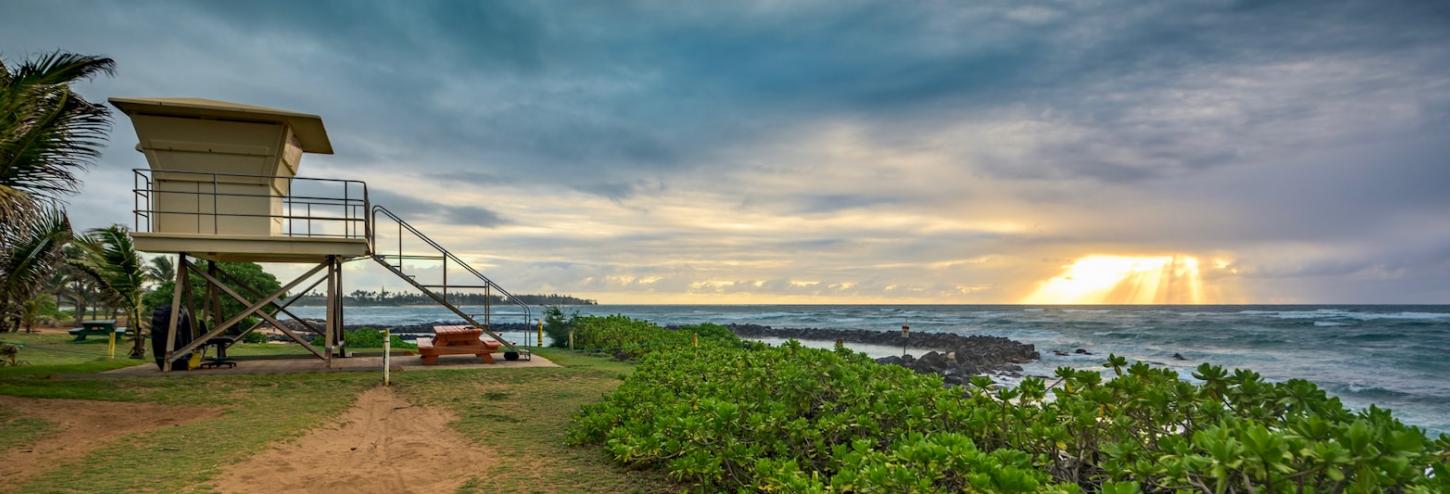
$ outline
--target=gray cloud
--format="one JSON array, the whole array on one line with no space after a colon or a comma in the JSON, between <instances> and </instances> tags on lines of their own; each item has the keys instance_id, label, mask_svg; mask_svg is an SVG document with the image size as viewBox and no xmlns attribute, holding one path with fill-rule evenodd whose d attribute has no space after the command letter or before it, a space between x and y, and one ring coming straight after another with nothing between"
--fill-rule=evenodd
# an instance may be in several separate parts
<instances>
[{"instance_id":1,"label":"gray cloud","mask_svg":"<svg viewBox=\"0 0 1450 494\"><path fill-rule=\"evenodd\" d=\"M542 2L19 2L0 7L0 45L7 60L58 48L117 57L120 75L82 86L87 96L166 95L215 97L323 114L339 154L306 158L309 169L370 179L378 203L437 224L494 228L486 250L523 283L560 289L688 291L694 282L736 280L731 291L806 293L797 276L854 287L820 294L905 292L942 294L991 285L951 300L1000 301L1075 256L1091 252L1190 252L1235 258L1252 294L1311 301L1442 300L1450 290L1450 225L1446 224L1450 115L1450 10L1433 1L997 3L824 2L687 4ZM110 150L70 209L80 225L130 221L110 184L141 162L126 124L119 122ZM1003 264L926 268L933 263L995 255L1017 260ZM427 185L425 192L383 182L400 176Z\"/></svg>"},{"instance_id":2,"label":"gray cloud","mask_svg":"<svg viewBox=\"0 0 1450 494\"><path fill-rule=\"evenodd\" d=\"M369 198L373 204L383 206L411 223L421 218L437 218L446 223L464 226L476 226L490 228L511 223L510 221L493 211L484 207L467 205L454 205L420 199L415 195L398 193L372 185L369 189Z\"/></svg>"}]
</instances>

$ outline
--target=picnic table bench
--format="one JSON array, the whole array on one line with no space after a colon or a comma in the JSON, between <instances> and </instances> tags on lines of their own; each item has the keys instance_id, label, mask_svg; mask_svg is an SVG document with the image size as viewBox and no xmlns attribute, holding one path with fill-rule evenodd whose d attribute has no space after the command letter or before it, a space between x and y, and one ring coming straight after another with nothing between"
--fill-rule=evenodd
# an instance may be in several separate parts
<instances>
[{"instance_id":1,"label":"picnic table bench","mask_svg":"<svg viewBox=\"0 0 1450 494\"><path fill-rule=\"evenodd\" d=\"M476 355L486 363L490 364L494 363L491 353L502 346L500 342L493 338L484 334L480 328L463 325L454 325L450 326L433 326L434 338L420 338L417 342L419 353L425 365L436 365L440 355Z\"/></svg>"},{"instance_id":2,"label":"picnic table bench","mask_svg":"<svg viewBox=\"0 0 1450 494\"><path fill-rule=\"evenodd\" d=\"M114 320L93 320L91 321L82 321L82 326L68 330L69 334L75 337L74 341L84 341L88 335L99 335L104 336L114 332L119 339L125 335L127 327L117 327Z\"/></svg>"}]
</instances>

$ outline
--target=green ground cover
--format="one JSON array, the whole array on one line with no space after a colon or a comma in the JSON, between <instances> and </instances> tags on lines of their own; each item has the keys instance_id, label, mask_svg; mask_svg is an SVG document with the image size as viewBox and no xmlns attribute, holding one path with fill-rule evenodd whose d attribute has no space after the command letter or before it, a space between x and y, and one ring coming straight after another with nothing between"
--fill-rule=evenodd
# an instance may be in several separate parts
<instances>
[{"instance_id":1,"label":"green ground cover","mask_svg":"<svg viewBox=\"0 0 1450 494\"><path fill-rule=\"evenodd\" d=\"M804 348L793 342L778 348L760 344L660 345L643 355L635 371L600 403L585 405L569 437L575 443L600 445L620 464L666 472L670 477L711 491L838 492L1392 492L1450 493L1450 438L1430 439L1419 429L1406 426L1379 408L1354 413L1307 381L1267 382L1253 372L1202 365L1195 374L1202 384L1181 381L1175 372L1111 357L1103 372L1062 368L1052 381L1028 378L1017 388L998 388L980 377L967 388L945 387L940 377L876 363L862 354ZM678 332L635 322L613 329L652 333L609 339L624 346L639 341L678 341Z\"/></svg>"}]
</instances>

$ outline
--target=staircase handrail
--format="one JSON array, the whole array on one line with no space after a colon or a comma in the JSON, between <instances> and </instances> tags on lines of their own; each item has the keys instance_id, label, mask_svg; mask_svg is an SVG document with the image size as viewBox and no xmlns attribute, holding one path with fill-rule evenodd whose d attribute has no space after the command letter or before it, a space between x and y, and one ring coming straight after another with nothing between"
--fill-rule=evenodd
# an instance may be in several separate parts
<instances>
[{"instance_id":1,"label":"staircase handrail","mask_svg":"<svg viewBox=\"0 0 1450 494\"><path fill-rule=\"evenodd\" d=\"M380 212L445 256L456 263L495 290L508 302L521 308L524 312L526 326L533 321L532 313L530 306L520 300L501 286L473 268L468 264L421 232L382 205L373 205L371 218L369 222L372 226L368 241L370 249L375 254L379 254L372 236L378 229L376 223L376 214Z\"/></svg>"}]
</instances>

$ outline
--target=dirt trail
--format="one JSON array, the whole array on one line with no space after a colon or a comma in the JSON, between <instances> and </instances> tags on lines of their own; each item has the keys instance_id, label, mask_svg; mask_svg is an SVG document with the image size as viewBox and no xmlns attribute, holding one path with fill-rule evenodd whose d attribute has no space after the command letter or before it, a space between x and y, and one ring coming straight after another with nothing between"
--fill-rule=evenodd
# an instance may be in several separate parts
<instances>
[{"instance_id":1,"label":"dirt trail","mask_svg":"<svg viewBox=\"0 0 1450 494\"><path fill-rule=\"evenodd\" d=\"M271 494L313 492L388 493L411 492L451 492L472 477L481 476L492 455L472 444L449 426L454 417L446 411L412 405L386 388L379 387L364 392L353 407L340 418L338 425L314 430L298 440L274 447L224 471L213 484L222 493L251 492Z\"/></svg>"},{"instance_id":2,"label":"dirt trail","mask_svg":"<svg viewBox=\"0 0 1450 494\"><path fill-rule=\"evenodd\" d=\"M185 408L146 403L135 403L83 400L23 398L0 395L0 407L15 411L21 415L41 418L56 424L58 431L41 437L33 445L0 452L0 479L5 479L0 492L19 487L35 476L55 468L70 460L76 459L124 435L177 425L214 416L218 411L201 408Z\"/></svg>"}]
</instances>

